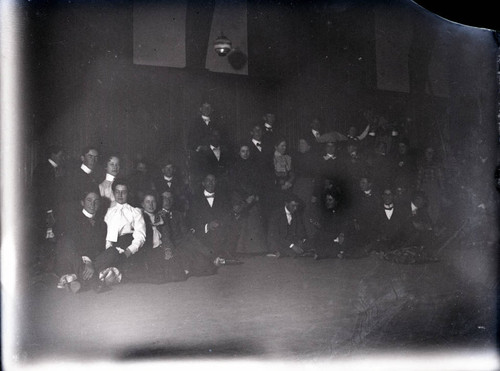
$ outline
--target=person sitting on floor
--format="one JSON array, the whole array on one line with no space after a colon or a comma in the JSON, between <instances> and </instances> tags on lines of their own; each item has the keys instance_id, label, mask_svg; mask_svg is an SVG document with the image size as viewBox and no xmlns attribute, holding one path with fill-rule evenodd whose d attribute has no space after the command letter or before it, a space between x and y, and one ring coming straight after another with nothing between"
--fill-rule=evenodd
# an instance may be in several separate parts
<instances>
[{"instance_id":1,"label":"person sitting on floor","mask_svg":"<svg viewBox=\"0 0 500 371\"><path fill-rule=\"evenodd\" d=\"M119 276L121 281L121 274L131 280L140 279L144 274L141 254L137 254L145 242L146 234L146 230L144 218L140 209L131 206L128 202L128 185L124 180L116 178L113 183L112 188L115 201L107 211L104 219L107 225L106 248L112 250L115 255L120 256L121 261L117 268L123 271Z\"/></svg>"},{"instance_id":2,"label":"person sitting on floor","mask_svg":"<svg viewBox=\"0 0 500 371\"><path fill-rule=\"evenodd\" d=\"M105 249L107 227L102 219L97 216L97 212L100 206L101 197L94 191L85 191L80 202L82 207L80 212L68 221L64 234L57 243L55 272L60 277L57 287L69 289L75 293L82 288L93 288L98 292L104 291L105 287L120 281L119 273L116 267L119 263L119 258L112 249Z\"/></svg>"},{"instance_id":3,"label":"person sitting on floor","mask_svg":"<svg viewBox=\"0 0 500 371\"><path fill-rule=\"evenodd\" d=\"M300 199L292 193L285 194L283 204L275 209L269 220L268 233L268 247L270 252L269 257L290 257L299 256L309 249L307 247L306 233L302 218L298 214L298 210L300 203Z\"/></svg>"},{"instance_id":4,"label":"person sitting on floor","mask_svg":"<svg viewBox=\"0 0 500 371\"><path fill-rule=\"evenodd\" d=\"M327 258L357 257L361 255L357 248L359 245L353 244L353 236L355 233L354 225L350 221L345 212L340 205L339 198L337 194L333 191L329 191L324 194L323 201L322 217L320 221L315 223L319 231L315 237L313 245L315 252L314 258L317 260Z\"/></svg>"},{"instance_id":5,"label":"person sitting on floor","mask_svg":"<svg viewBox=\"0 0 500 371\"><path fill-rule=\"evenodd\" d=\"M183 268L189 276L205 276L215 274L218 266L225 264L225 260L220 257L213 257L210 253L209 248L201 243L188 228L184 218L183 213L175 208L175 195L169 191L164 191L162 195L162 208L158 214L162 221L161 231L173 255L179 257Z\"/></svg>"},{"instance_id":6,"label":"person sitting on floor","mask_svg":"<svg viewBox=\"0 0 500 371\"><path fill-rule=\"evenodd\" d=\"M221 257L231 261L237 262L235 254L236 246L240 232L236 226L233 208L229 195L222 190L216 189L217 180L213 174L207 174L202 182L202 190L195 193L192 200L190 210L190 226L194 231L195 235L202 243L208 247L213 258Z\"/></svg>"},{"instance_id":7,"label":"person sitting on floor","mask_svg":"<svg viewBox=\"0 0 500 371\"><path fill-rule=\"evenodd\" d=\"M157 205L156 196L154 191L146 191L141 204L146 227L146 240L140 251L142 258L144 276L138 277L142 282L155 283L161 283L186 280L188 272L184 269L179 257L174 254L174 246L169 236L165 231L168 221L164 214L157 213Z\"/></svg>"}]
</instances>

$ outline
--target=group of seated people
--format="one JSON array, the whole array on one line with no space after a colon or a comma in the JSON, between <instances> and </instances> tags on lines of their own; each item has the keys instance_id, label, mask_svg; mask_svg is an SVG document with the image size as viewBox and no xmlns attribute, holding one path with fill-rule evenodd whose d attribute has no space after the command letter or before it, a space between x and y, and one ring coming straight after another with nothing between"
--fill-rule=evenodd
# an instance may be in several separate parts
<instances>
[{"instance_id":1,"label":"group of seated people","mask_svg":"<svg viewBox=\"0 0 500 371\"><path fill-rule=\"evenodd\" d=\"M151 174L147 161L138 160L134 173L122 177L119 154L109 154L99 166L99 148L91 146L82 149L80 167L63 170L64 150L56 145L49 148L47 161L42 161L33 173L33 185L36 196L36 220L40 221L41 239L53 239L56 244L55 272L59 278L58 287L74 292L89 288L102 292L121 282L161 283L186 280L190 277L216 274L220 266L241 263L243 254L262 254L270 257L357 258L361 258L374 251L389 254L411 247L419 253L431 247L436 224L439 220L442 173L431 147L427 148L420 162L410 150L408 140L381 126L368 127L358 136L353 128L345 135L335 132L322 133L317 119L300 135L297 151L289 151L287 140L276 133L275 115L266 113L263 124L252 125L247 141L232 149L225 143L224 132L211 119L211 106L203 103L198 121L193 123L188 140L189 166L184 175L169 158L157 159L158 173Z\"/></svg>"}]
</instances>

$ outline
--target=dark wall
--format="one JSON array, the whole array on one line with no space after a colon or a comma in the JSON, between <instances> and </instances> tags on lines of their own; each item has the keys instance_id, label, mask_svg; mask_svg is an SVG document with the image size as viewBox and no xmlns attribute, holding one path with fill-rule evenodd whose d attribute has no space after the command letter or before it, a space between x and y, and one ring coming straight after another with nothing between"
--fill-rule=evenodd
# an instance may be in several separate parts
<instances>
[{"instance_id":1,"label":"dark wall","mask_svg":"<svg viewBox=\"0 0 500 371\"><path fill-rule=\"evenodd\" d=\"M182 69L137 65L132 64L132 44L133 38L132 5L128 3L44 6L33 7L27 14L31 20L29 57L30 61L28 75L30 79L32 128L30 138L39 146L33 150L39 155L46 144L53 143L64 144L71 158L77 157L80 149L89 143L97 143L104 152L117 151L131 159L138 153L152 160L164 154L172 155L181 166L184 159L184 148L188 125L197 114L202 101L209 101L215 110L214 114L226 130L232 141L248 137L251 122L261 121L262 114L272 105L274 83L260 78L212 73L197 67Z\"/></svg>"},{"instance_id":2,"label":"dark wall","mask_svg":"<svg viewBox=\"0 0 500 371\"><path fill-rule=\"evenodd\" d=\"M33 143L31 157L33 163L46 145L54 142L63 143L74 159L80 148L88 143L98 143L105 150L126 153L131 159L137 152L154 159L164 152L172 155L181 164L187 127L202 101L210 101L232 140L247 136L249 123L260 121L265 111L275 111L279 124L294 146L301 131L313 117L318 116L328 128L344 132L350 126L364 127L363 111L372 110L394 122L406 123L414 145L420 146L428 143L439 146L468 148L473 145L471 132L495 142L495 60L496 46L491 33L446 22L408 1L326 1L286 3L254 0L248 2L249 76L206 72L193 62L186 69L133 65L133 29L132 2L87 2L83 4L35 2L26 9L29 101L29 144ZM382 90L377 87L377 65L386 61L377 59L376 22L381 20L395 26L390 32L394 40L404 43L400 63L407 67L410 80L409 92ZM432 88L437 76L448 94L438 94ZM200 32L187 32L193 39L189 42L206 42ZM431 72L437 59L442 68L437 75ZM398 29L400 18L409 24L405 30ZM189 50L198 50L191 45Z\"/></svg>"}]
</instances>

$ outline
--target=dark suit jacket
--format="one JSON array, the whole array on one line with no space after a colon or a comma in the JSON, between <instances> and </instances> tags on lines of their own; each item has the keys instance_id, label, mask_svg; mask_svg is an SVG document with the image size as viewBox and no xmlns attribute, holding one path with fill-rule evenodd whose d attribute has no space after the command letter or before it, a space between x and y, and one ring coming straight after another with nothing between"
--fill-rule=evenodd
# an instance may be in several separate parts
<instances>
[{"instance_id":1,"label":"dark suit jacket","mask_svg":"<svg viewBox=\"0 0 500 371\"><path fill-rule=\"evenodd\" d=\"M183 180L177 176L173 176L171 184L169 187L167 180L161 175L154 180L154 183L156 190L161 197L162 192L169 191L174 195L175 200L174 207L176 210L185 211L187 207L188 196L189 192L187 187Z\"/></svg>"},{"instance_id":2,"label":"dark suit jacket","mask_svg":"<svg viewBox=\"0 0 500 371\"><path fill-rule=\"evenodd\" d=\"M268 245L271 251L287 251L291 243L296 243L306 238L306 234L302 219L298 213L296 213L292 216L292 220L290 226L288 223L284 206L279 206L272 214L269 220L268 233Z\"/></svg>"},{"instance_id":3,"label":"dark suit jacket","mask_svg":"<svg viewBox=\"0 0 500 371\"><path fill-rule=\"evenodd\" d=\"M192 151L196 150L199 145L209 146L209 138L212 131L216 129L219 129L218 125L214 121L212 117L208 126L204 121L200 115L194 119L189 129L188 136L188 149Z\"/></svg>"},{"instance_id":4,"label":"dark suit jacket","mask_svg":"<svg viewBox=\"0 0 500 371\"><path fill-rule=\"evenodd\" d=\"M224 224L231 217L232 209L229 196L222 192L216 191L213 205L211 208L202 190L194 195L190 204L190 209L189 224L191 228L194 228L196 236L200 238L205 237L205 225L210 222L216 220Z\"/></svg>"},{"instance_id":5,"label":"dark suit jacket","mask_svg":"<svg viewBox=\"0 0 500 371\"><path fill-rule=\"evenodd\" d=\"M66 179L64 188L65 198L66 201L75 201L79 202L81 200L83 192L90 191L96 192L99 196L100 192L99 189L99 185L104 178L97 175L94 171L89 174L85 173L80 167L71 171L68 175Z\"/></svg>"},{"instance_id":6,"label":"dark suit jacket","mask_svg":"<svg viewBox=\"0 0 500 371\"><path fill-rule=\"evenodd\" d=\"M381 203L376 209L373 215L372 224L372 229L374 232L376 239L384 240L395 243L401 240L403 234L407 228L407 224L409 221L411 211L409 209L408 205L403 205L395 204L393 213L391 219L387 218L383 205Z\"/></svg>"},{"instance_id":7,"label":"dark suit jacket","mask_svg":"<svg viewBox=\"0 0 500 371\"><path fill-rule=\"evenodd\" d=\"M103 219L99 218L94 219L96 224L92 225L89 219L80 210L73 215L72 215L71 219L66 221L65 227L63 232L63 236L71 240L75 245L76 249L80 256L88 256L93 262L97 256L105 250L107 226Z\"/></svg>"},{"instance_id":8,"label":"dark suit jacket","mask_svg":"<svg viewBox=\"0 0 500 371\"><path fill-rule=\"evenodd\" d=\"M41 213L51 210L56 210L58 204L58 200L62 198L61 194L62 190L63 177L56 178L56 169L49 163L47 159L45 159L37 165L33 172L33 194L36 195L35 205Z\"/></svg>"},{"instance_id":9,"label":"dark suit jacket","mask_svg":"<svg viewBox=\"0 0 500 371\"><path fill-rule=\"evenodd\" d=\"M231 162L231 157L229 153L225 147L221 146L220 149L220 157L219 161L210 147L205 151L201 151L196 154L194 158L195 162L194 170L197 175L201 179L207 174L213 174L219 180L228 176L230 166Z\"/></svg>"}]
</instances>

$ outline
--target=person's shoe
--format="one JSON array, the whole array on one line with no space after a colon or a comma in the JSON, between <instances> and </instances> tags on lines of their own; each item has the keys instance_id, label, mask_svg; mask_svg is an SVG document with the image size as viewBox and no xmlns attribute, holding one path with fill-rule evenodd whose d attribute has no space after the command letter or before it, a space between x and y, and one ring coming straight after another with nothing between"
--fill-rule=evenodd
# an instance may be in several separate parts
<instances>
[{"instance_id":1,"label":"person's shoe","mask_svg":"<svg viewBox=\"0 0 500 371\"><path fill-rule=\"evenodd\" d=\"M110 291L111 289L111 288L107 286L106 282L103 280L98 280L94 287L93 288L94 291L99 294L105 292Z\"/></svg>"},{"instance_id":2,"label":"person's shoe","mask_svg":"<svg viewBox=\"0 0 500 371\"><path fill-rule=\"evenodd\" d=\"M225 259L221 258L222 257L217 257L214 261L214 265L218 267L219 267L226 264Z\"/></svg>"},{"instance_id":3,"label":"person's shoe","mask_svg":"<svg viewBox=\"0 0 500 371\"><path fill-rule=\"evenodd\" d=\"M99 273L99 280L101 280L105 282L107 286L109 286L117 284L121 282L122 280L122 275L116 267L109 267Z\"/></svg>"},{"instance_id":4,"label":"person's shoe","mask_svg":"<svg viewBox=\"0 0 500 371\"><path fill-rule=\"evenodd\" d=\"M75 294L79 292L82 286L81 285L79 281L73 281L69 283L68 286L69 291L70 291Z\"/></svg>"}]
</instances>

